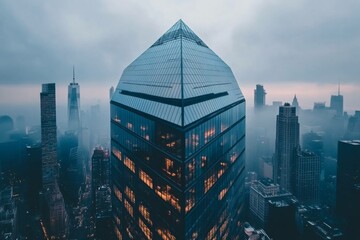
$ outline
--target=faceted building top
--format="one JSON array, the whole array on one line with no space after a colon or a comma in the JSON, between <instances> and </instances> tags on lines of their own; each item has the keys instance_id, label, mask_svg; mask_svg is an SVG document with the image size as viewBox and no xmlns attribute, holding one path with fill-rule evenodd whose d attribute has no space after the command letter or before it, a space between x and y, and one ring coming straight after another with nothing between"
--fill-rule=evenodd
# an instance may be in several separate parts
<instances>
[{"instance_id":1,"label":"faceted building top","mask_svg":"<svg viewBox=\"0 0 360 240\"><path fill-rule=\"evenodd\" d=\"M124 71L115 92L112 97L112 101L175 124L181 126L186 126L207 115L243 99L243 95L229 66L216 55L183 21L180 20L174 25L149 48L127 67Z\"/></svg>"}]
</instances>

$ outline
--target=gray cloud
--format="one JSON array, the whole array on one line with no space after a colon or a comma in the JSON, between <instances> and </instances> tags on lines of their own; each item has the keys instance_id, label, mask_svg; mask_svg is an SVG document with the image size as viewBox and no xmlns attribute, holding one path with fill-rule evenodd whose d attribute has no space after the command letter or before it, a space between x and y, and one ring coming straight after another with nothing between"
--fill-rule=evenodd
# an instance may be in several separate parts
<instances>
[{"instance_id":1,"label":"gray cloud","mask_svg":"<svg viewBox=\"0 0 360 240\"><path fill-rule=\"evenodd\" d=\"M241 83L250 84L257 82L267 83L287 81L320 82L337 82L358 83L360 73L360 14L360 2L355 0L341 1L324 0L314 1L303 0L295 1L278 0L268 1L259 0L235 1L231 0L219 1L170 1L166 0L150 1L119 1L115 0L101 1L25 1L2 0L0 4L0 82L8 84L13 83L38 83L52 81L63 83L70 82L72 64L75 64L80 82L100 83L109 85L116 84L123 69L149 46L176 21L181 18L217 53L230 65Z\"/></svg>"}]
</instances>

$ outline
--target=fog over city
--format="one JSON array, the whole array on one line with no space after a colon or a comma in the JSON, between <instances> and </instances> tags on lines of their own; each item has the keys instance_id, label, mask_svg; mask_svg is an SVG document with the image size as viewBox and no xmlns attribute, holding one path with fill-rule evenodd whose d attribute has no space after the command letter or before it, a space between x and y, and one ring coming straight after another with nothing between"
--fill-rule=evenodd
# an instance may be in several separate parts
<instances>
[{"instance_id":1,"label":"fog over city","mask_svg":"<svg viewBox=\"0 0 360 240\"><path fill-rule=\"evenodd\" d=\"M360 201L359 163L360 143L360 1L311 0L225 0L221 1L159 0L52 1L2 0L0 4L0 238L5 233L8 239L124 239L178 239L204 239L319 240L308 236L323 235L327 238L360 235L356 225L360 216L360 208L348 209Z\"/></svg>"}]
</instances>

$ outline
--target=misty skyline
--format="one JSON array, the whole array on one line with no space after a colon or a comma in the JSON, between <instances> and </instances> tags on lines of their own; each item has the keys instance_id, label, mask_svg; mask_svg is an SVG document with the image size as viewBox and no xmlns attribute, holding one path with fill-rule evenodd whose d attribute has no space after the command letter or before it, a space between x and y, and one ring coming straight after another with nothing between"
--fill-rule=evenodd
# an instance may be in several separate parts
<instances>
[{"instance_id":1,"label":"misty skyline","mask_svg":"<svg viewBox=\"0 0 360 240\"><path fill-rule=\"evenodd\" d=\"M267 103L277 100L290 102L296 93L301 107L311 108L313 103L319 101L329 103L331 94L337 94L337 85L340 80L346 110L351 112L360 108L359 82L360 70L360 29L358 28L360 3L352 0L345 3L323 0L315 2L304 0L294 2L282 1L221 1L217 2L201 1L171 1L98 1L90 3L86 1L63 1L59 2L27 1L5 1L0 2L0 95L1 109L8 105L39 104L39 92L42 83L53 82L57 84L57 105L66 105L66 88L72 77L71 67L74 63L77 70L76 77L81 87L82 104L108 103L108 90L111 86L115 87L126 64L131 61L155 41L160 33L169 28L171 24L181 18L188 22L204 41L227 62L232 69L246 97L248 106L253 105L253 90L257 83L263 84L267 92Z\"/></svg>"}]
</instances>

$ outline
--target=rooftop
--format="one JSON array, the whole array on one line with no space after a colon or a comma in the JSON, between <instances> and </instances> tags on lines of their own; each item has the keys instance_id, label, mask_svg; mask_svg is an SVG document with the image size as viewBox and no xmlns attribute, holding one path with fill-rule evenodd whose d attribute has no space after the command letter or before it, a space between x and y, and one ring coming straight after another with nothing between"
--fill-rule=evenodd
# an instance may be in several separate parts
<instances>
[{"instance_id":1,"label":"rooftop","mask_svg":"<svg viewBox=\"0 0 360 240\"><path fill-rule=\"evenodd\" d=\"M112 102L119 103L139 111L156 117L180 126L185 126L220 109L244 99L243 95L233 74L229 66L214 53L182 20L179 20L152 45L136 59L124 70L117 87L112 97Z\"/></svg>"}]
</instances>

